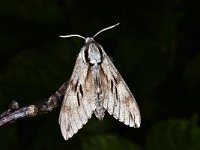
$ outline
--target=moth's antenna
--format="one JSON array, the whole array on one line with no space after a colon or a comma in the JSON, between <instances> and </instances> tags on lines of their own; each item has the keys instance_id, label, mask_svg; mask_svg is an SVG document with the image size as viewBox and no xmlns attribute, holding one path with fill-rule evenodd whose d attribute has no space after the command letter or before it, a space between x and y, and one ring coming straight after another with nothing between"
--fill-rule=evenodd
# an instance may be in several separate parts
<instances>
[{"instance_id":1,"label":"moth's antenna","mask_svg":"<svg viewBox=\"0 0 200 150\"><path fill-rule=\"evenodd\" d=\"M94 38L101 33L105 31L113 28L119 25L121 23L117 23L117 24L110 26L101 30L92 37ZM64 35L58 36L62 38L75 37L79 37L85 40L86 40L86 38L80 35L76 34L73 34L69 35Z\"/></svg>"},{"instance_id":2,"label":"moth's antenna","mask_svg":"<svg viewBox=\"0 0 200 150\"><path fill-rule=\"evenodd\" d=\"M73 34L69 35L64 35L58 36L62 38L75 37L79 37L85 40L86 40L86 38L80 35L76 34Z\"/></svg>"},{"instance_id":3,"label":"moth's antenna","mask_svg":"<svg viewBox=\"0 0 200 150\"><path fill-rule=\"evenodd\" d=\"M99 34L105 31L113 28L119 25L121 23L118 23L116 24L103 29L96 33L93 37L94 38Z\"/></svg>"}]
</instances>

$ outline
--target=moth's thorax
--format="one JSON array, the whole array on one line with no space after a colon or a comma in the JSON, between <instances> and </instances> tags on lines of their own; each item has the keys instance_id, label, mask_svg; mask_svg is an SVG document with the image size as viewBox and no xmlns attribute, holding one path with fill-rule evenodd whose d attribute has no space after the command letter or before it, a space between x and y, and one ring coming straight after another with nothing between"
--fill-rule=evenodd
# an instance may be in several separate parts
<instances>
[{"instance_id":1,"label":"moth's thorax","mask_svg":"<svg viewBox=\"0 0 200 150\"><path fill-rule=\"evenodd\" d=\"M101 63L102 61L102 51L98 43L95 42L93 38L89 37L90 38L86 38L86 45L85 43L86 48L84 52L85 55L84 55L86 62L91 64L92 65L96 65Z\"/></svg>"},{"instance_id":2,"label":"moth's thorax","mask_svg":"<svg viewBox=\"0 0 200 150\"><path fill-rule=\"evenodd\" d=\"M101 63L101 55L100 50L95 43L90 43L88 49L88 59L90 63L95 65L96 64Z\"/></svg>"}]
</instances>

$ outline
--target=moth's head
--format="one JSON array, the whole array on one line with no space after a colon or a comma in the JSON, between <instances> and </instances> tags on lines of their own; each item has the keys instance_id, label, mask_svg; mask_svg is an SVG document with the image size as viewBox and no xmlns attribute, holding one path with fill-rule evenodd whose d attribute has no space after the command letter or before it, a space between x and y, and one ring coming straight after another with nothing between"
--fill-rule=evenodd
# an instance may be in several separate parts
<instances>
[{"instance_id":1,"label":"moth's head","mask_svg":"<svg viewBox=\"0 0 200 150\"><path fill-rule=\"evenodd\" d=\"M90 37L87 37L85 40L85 44L95 42L94 38Z\"/></svg>"}]
</instances>

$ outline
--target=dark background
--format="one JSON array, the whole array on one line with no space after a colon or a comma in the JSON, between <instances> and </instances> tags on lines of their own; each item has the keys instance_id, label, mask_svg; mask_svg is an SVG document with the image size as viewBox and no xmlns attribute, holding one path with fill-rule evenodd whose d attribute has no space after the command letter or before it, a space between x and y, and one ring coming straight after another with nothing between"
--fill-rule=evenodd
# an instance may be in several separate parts
<instances>
[{"instance_id":1,"label":"dark background","mask_svg":"<svg viewBox=\"0 0 200 150\"><path fill-rule=\"evenodd\" d=\"M137 129L127 127L107 114L102 122L97 120L94 116L81 130L68 141L63 140L58 123L59 109L45 115L38 116L34 118L19 120L0 129L0 149L29 149L33 150L46 149L78 149L91 150L95 149L136 150L200 150L199 104L200 96L200 26L199 14L200 6L197 1L177 0L151 0L145 1L125 0L121 1L95 0L84 1L72 0L0 0L0 7L0 112L5 111L12 100L17 100L21 106L26 106L49 96L55 92L66 80L70 78L76 57L84 43L83 39L75 38L61 39L59 35L76 33L86 37L93 36L96 32L105 27L121 22L119 26L111 30L105 32L96 37L96 41L102 45L107 53L113 58L115 65L129 86L135 97L141 110L142 121L141 128Z\"/></svg>"}]
</instances>

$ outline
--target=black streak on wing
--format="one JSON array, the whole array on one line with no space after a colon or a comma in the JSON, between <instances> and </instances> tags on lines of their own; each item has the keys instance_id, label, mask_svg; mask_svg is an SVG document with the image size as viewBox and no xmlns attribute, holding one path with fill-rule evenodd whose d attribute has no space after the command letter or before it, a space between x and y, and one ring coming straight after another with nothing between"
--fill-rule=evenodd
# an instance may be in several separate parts
<instances>
[{"instance_id":1,"label":"black streak on wing","mask_svg":"<svg viewBox=\"0 0 200 150\"><path fill-rule=\"evenodd\" d=\"M113 81L111 79L111 91L113 94Z\"/></svg>"},{"instance_id":2,"label":"black streak on wing","mask_svg":"<svg viewBox=\"0 0 200 150\"><path fill-rule=\"evenodd\" d=\"M129 117L129 123L130 125L130 120L134 120L134 118L130 112Z\"/></svg>"},{"instance_id":3,"label":"black streak on wing","mask_svg":"<svg viewBox=\"0 0 200 150\"><path fill-rule=\"evenodd\" d=\"M75 93L77 91L78 81L79 81L78 79L75 85Z\"/></svg>"},{"instance_id":4,"label":"black streak on wing","mask_svg":"<svg viewBox=\"0 0 200 150\"><path fill-rule=\"evenodd\" d=\"M68 124L66 130L68 133L69 131L71 126L72 125Z\"/></svg>"},{"instance_id":5,"label":"black streak on wing","mask_svg":"<svg viewBox=\"0 0 200 150\"><path fill-rule=\"evenodd\" d=\"M117 101L119 97L118 94L117 87L115 86L116 98Z\"/></svg>"},{"instance_id":6,"label":"black streak on wing","mask_svg":"<svg viewBox=\"0 0 200 150\"><path fill-rule=\"evenodd\" d=\"M80 104L79 93L77 93L78 106L80 106Z\"/></svg>"},{"instance_id":7,"label":"black streak on wing","mask_svg":"<svg viewBox=\"0 0 200 150\"><path fill-rule=\"evenodd\" d=\"M83 96L83 94L82 85L80 85L79 88L82 98Z\"/></svg>"},{"instance_id":8,"label":"black streak on wing","mask_svg":"<svg viewBox=\"0 0 200 150\"><path fill-rule=\"evenodd\" d=\"M115 81L116 84L118 84L118 82L117 78L113 75L113 77Z\"/></svg>"}]
</instances>

